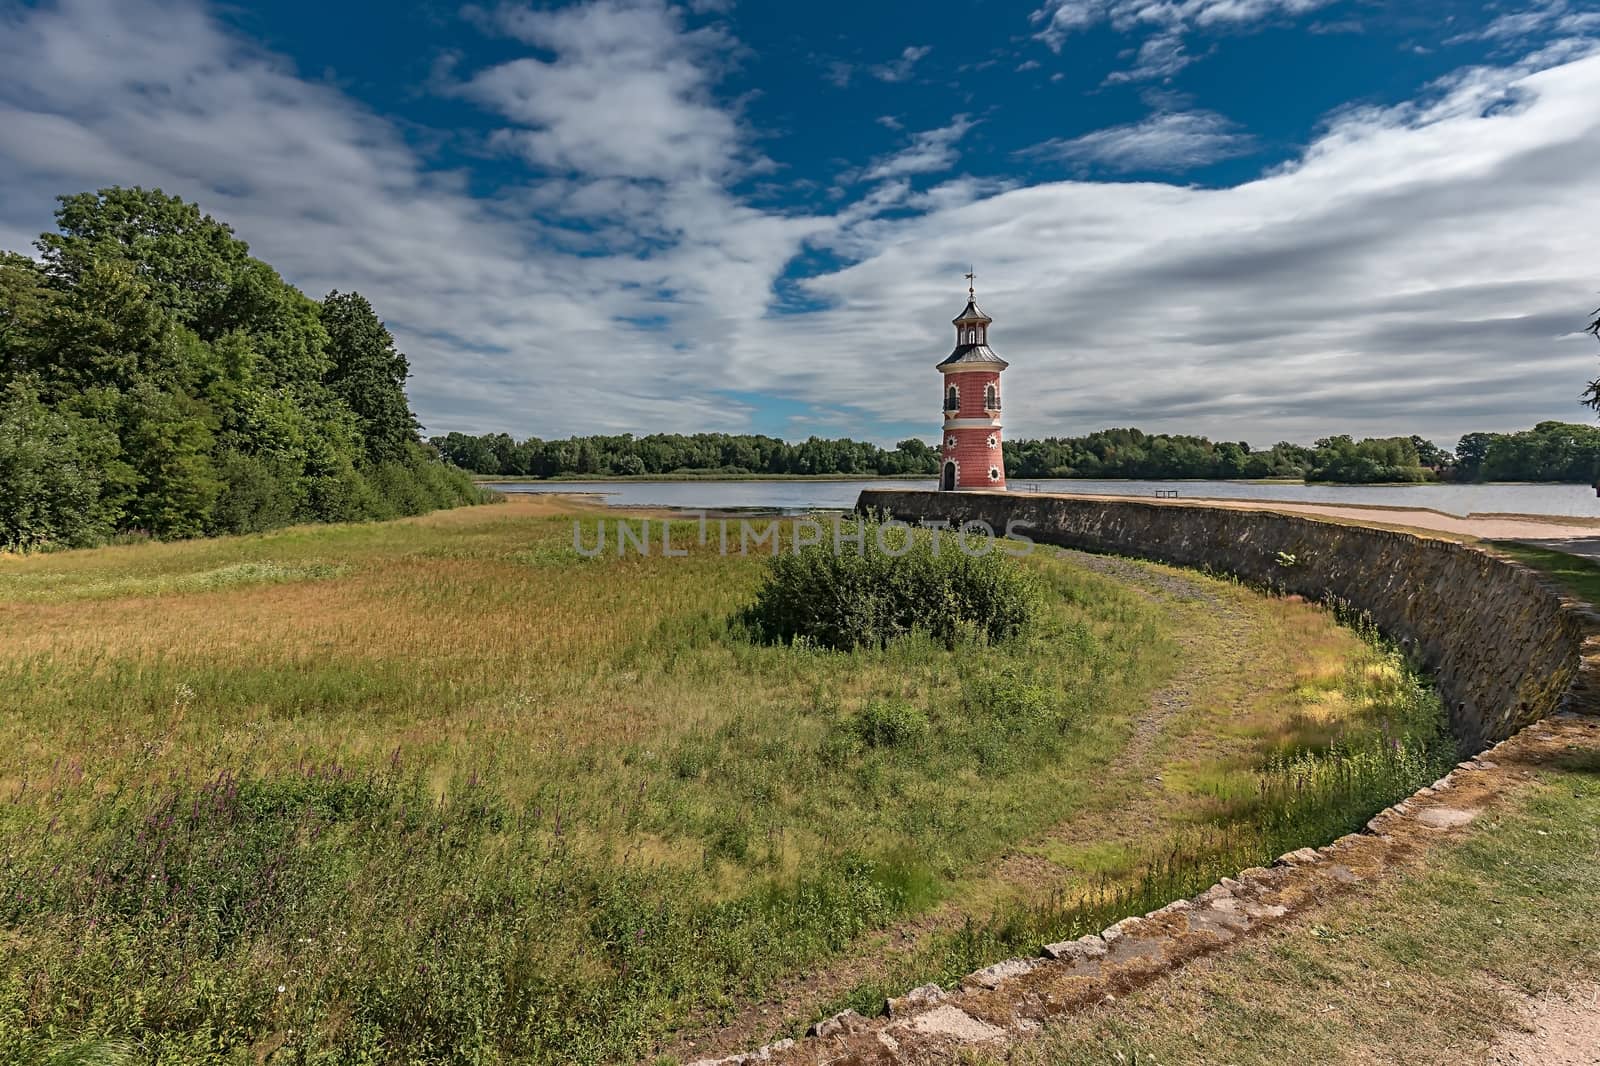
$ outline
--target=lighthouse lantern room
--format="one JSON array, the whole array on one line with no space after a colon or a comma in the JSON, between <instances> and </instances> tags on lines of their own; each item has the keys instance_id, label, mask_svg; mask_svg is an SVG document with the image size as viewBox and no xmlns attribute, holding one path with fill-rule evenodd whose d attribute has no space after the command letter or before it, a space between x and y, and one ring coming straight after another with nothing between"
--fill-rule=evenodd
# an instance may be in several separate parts
<instances>
[{"instance_id":1,"label":"lighthouse lantern room","mask_svg":"<svg viewBox=\"0 0 1600 1066\"><path fill-rule=\"evenodd\" d=\"M956 331L956 347L937 367L942 372L944 393L940 488L944 491L1006 488L1002 446L1000 374L1009 365L987 345L987 331L993 320L979 309L975 301L975 273L967 273L969 299L963 312L953 320Z\"/></svg>"}]
</instances>

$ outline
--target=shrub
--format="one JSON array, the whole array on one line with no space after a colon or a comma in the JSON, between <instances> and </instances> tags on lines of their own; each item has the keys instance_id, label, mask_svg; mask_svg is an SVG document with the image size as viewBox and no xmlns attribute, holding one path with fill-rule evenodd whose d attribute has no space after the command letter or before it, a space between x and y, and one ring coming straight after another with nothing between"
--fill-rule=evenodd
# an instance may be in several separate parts
<instances>
[{"instance_id":1,"label":"shrub","mask_svg":"<svg viewBox=\"0 0 1600 1066\"><path fill-rule=\"evenodd\" d=\"M922 739L929 733L930 725L927 716L920 710L907 702L895 700L875 700L868 704L854 720L855 730L863 742L870 747L894 747L910 744Z\"/></svg>"},{"instance_id":2,"label":"shrub","mask_svg":"<svg viewBox=\"0 0 1600 1066\"><path fill-rule=\"evenodd\" d=\"M962 700L972 714L993 716L1015 729L1024 729L1051 722L1066 725L1069 719L1060 706L1060 695L1053 687L1031 676L1032 672L1009 667L996 671L981 671L962 679Z\"/></svg>"},{"instance_id":3,"label":"shrub","mask_svg":"<svg viewBox=\"0 0 1600 1066\"><path fill-rule=\"evenodd\" d=\"M1013 561L992 551L983 555L967 554L951 536L937 542L927 533L900 529L901 542L876 522L860 520L861 544L845 539L839 551L831 544L811 545L772 559L754 604L746 612L746 622L763 639L791 643L800 640L834 650L883 646L914 631L924 630L950 648L967 637L996 643L1021 633L1035 618L1037 598L1033 584Z\"/></svg>"}]
</instances>

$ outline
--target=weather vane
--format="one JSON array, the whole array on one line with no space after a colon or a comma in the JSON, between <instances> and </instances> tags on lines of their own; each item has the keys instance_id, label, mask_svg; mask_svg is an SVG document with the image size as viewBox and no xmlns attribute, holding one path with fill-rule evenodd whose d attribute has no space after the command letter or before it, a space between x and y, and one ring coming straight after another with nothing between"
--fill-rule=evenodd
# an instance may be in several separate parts
<instances>
[{"instance_id":1,"label":"weather vane","mask_svg":"<svg viewBox=\"0 0 1600 1066\"><path fill-rule=\"evenodd\" d=\"M969 283L969 297L975 297L975 282L976 274L974 269L969 264L969 270L964 276Z\"/></svg>"}]
</instances>

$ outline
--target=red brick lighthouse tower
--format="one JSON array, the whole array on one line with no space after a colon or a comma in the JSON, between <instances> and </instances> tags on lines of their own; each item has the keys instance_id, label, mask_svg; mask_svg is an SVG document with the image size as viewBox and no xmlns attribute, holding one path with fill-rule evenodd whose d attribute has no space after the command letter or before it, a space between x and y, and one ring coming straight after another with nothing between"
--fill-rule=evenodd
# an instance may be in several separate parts
<instances>
[{"instance_id":1,"label":"red brick lighthouse tower","mask_svg":"<svg viewBox=\"0 0 1600 1066\"><path fill-rule=\"evenodd\" d=\"M968 272L969 299L963 312L953 321L956 331L956 345L952 353L938 365L944 384L944 416L940 486L941 491L1006 488L1001 439L1000 373L1009 365L987 346L987 330L992 321L975 303L974 274Z\"/></svg>"}]
</instances>

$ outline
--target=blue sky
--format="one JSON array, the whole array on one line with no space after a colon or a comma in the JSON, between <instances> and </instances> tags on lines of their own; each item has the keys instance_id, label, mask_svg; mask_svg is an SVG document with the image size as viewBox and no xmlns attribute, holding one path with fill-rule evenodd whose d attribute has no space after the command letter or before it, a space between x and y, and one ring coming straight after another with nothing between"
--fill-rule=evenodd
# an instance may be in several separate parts
<instances>
[{"instance_id":1,"label":"blue sky","mask_svg":"<svg viewBox=\"0 0 1600 1066\"><path fill-rule=\"evenodd\" d=\"M1600 350L1578 332L1600 289L1592 221L1600 193L1600 6L1567 0L1482 4L1231 0L1037 0L909 5L636 0L519 4L66 0L0 6L0 247L20 249L49 224L53 195L115 183L157 185L201 202L308 293L355 288L372 298L413 361L412 399L429 432L506 430L516 435L701 429L869 437L938 436L937 374L971 262L1008 371L1007 433L1034 437L1124 424L1267 444L1336 432L1457 434L1584 417L1575 402Z\"/></svg>"}]
</instances>

